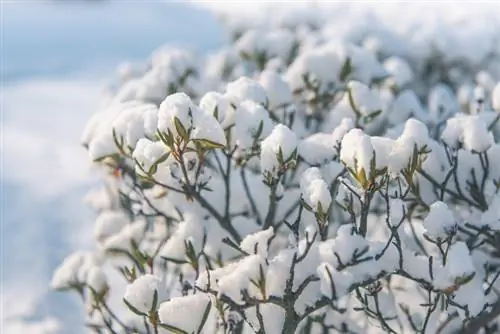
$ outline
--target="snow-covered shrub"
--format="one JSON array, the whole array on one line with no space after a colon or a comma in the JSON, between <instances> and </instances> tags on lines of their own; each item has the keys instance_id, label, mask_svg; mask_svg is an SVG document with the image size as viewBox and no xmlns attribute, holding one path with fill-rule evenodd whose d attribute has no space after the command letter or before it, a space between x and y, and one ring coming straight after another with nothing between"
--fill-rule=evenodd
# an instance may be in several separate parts
<instances>
[{"instance_id":1,"label":"snow-covered shrub","mask_svg":"<svg viewBox=\"0 0 500 334\"><path fill-rule=\"evenodd\" d=\"M471 53L448 46L467 43L455 35L436 35L436 50L431 50L432 41L405 38L389 28L332 34L332 26L295 25L288 23L277 27L257 27L240 31L235 43L201 60L182 50L162 49L144 66L122 67L120 80L110 89L102 110L90 120L81 139L95 165L106 172L106 187L90 199L99 213L95 225L96 250L71 254L53 276L53 288L77 290L90 306L89 316L101 315L91 326L98 332L125 333L405 333L497 332L500 307L500 171L500 88L498 68L480 60L479 52L488 52L488 61L500 59L486 47ZM106 275L113 266L128 284L124 291ZM114 295L122 299L127 312L114 312L109 304Z\"/></svg>"}]
</instances>

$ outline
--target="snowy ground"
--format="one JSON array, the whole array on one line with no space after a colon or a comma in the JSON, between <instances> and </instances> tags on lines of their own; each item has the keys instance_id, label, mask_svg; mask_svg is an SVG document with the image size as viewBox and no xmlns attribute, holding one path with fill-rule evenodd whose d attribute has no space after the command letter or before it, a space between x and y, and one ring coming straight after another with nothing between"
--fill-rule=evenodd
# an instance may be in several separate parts
<instances>
[{"instance_id":1,"label":"snowy ground","mask_svg":"<svg viewBox=\"0 0 500 334\"><path fill-rule=\"evenodd\" d=\"M78 146L79 135L86 121L97 105L102 85L112 74L117 64L123 60L139 60L147 57L151 51L164 43L185 46L201 52L214 48L223 43L223 30L210 10L248 17L259 13L264 1L197 1L197 6L171 1L70 1L0 0L2 16L2 85L1 90L2 136L0 141L2 198L0 242L2 249L1 270L2 334L39 333L67 332L70 324L74 334L81 322L77 297L49 292L47 288L53 268L72 250L89 247L92 214L81 204L82 195L95 181L89 171L89 164L82 148ZM336 17L351 17L378 7L374 12L383 19L390 19L396 24L410 26L410 18L415 21L449 19L467 15L494 14L499 5L456 2L398 4L357 4L350 6L326 1L306 1L309 9L311 3L335 8ZM288 2L286 6L299 6Z\"/></svg>"}]
</instances>

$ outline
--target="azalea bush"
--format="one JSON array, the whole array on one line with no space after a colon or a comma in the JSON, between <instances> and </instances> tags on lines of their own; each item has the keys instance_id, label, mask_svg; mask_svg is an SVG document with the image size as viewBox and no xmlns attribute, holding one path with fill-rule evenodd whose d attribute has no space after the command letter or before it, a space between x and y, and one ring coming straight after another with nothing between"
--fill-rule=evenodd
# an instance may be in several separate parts
<instances>
[{"instance_id":1,"label":"azalea bush","mask_svg":"<svg viewBox=\"0 0 500 334\"><path fill-rule=\"evenodd\" d=\"M497 333L500 310L500 123L499 44L460 40L456 35L436 34L435 39L412 39L387 27L359 32L333 31L329 25L283 22L278 26L232 27L233 43L201 59L189 52L169 47L156 51L146 63L121 66L115 82L109 88L101 110L89 122L81 139L95 167L103 173L104 188L92 192L86 200L99 212L95 222L95 250L72 253L55 272L52 283L54 289L77 291L86 305L86 325L97 333L258 333ZM464 47L453 50L439 47L458 44ZM110 280L110 267L118 273ZM476 38L488 39L482 32Z\"/></svg>"}]
</instances>

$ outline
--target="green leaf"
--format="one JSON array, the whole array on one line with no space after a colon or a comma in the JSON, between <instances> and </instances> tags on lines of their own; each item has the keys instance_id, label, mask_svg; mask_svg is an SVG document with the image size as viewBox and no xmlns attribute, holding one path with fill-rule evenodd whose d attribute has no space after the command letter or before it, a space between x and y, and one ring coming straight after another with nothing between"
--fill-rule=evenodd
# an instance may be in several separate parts
<instances>
[{"instance_id":1,"label":"green leaf","mask_svg":"<svg viewBox=\"0 0 500 334\"><path fill-rule=\"evenodd\" d=\"M219 143L214 142L207 139L194 139L193 141L198 144L204 149L217 149L224 148L224 145Z\"/></svg>"},{"instance_id":2,"label":"green leaf","mask_svg":"<svg viewBox=\"0 0 500 334\"><path fill-rule=\"evenodd\" d=\"M365 124L369 124L375 120L375 118L379 116L382 112L382 111L383 110L379 109L366 116L365 116L363 120L364 120Z\"/></svg>"},{"instance_id":3,"label":"green leaf","mask_svg":"<svg viewBox=\"0 0 500 334\"><path fill-rule=\"evenodd\" d=\"M177 264L184 264L189 263L185 260L180 260L167 257L163 256L160 256L162 259L168 262L171 262Z\"/></svg>"},{"instance_id":4,"label":"green leaf","mask_svg":"<svg viewBox=\"0 0 500 334\"><path fill-rule=\"evenodd\" d=\"M350 75L353 70L352 63L350 57L348 57L344 63L340 73L339 78L341 81L345 81L349 75Z\"/></svg>"},{"instance_id":5,"label":"green leaf","mask_svg":"<svg viewBox=\"0 0 500 334\"><path fill-rule=\"evenodd\" d=\"M187 142L188 140L189 142L189 136L187 131L178 118L174 116L174 124L177 132L182 139Z\"/></svg>"},{"instance_id":6,"label":"green leaf","mask_svg":"<svg viewBox=\"0 0 500 334\"><path fill-rule=\"evenodd\" d=\"M197 334L201 334L202 332L202 330L208 318L212 304L212 303L213 302L209 301L203 315L202 320L198 328Z\"/></svg>"},{"instance_id":7,"label":"green leaf","mask_svg":"<svg viewBox=\"0 0 500 334\"><path fill-rule=\"evenodd\" d=\"M213 115L218 121L219 119L219 109L217 105L214 110Z\"/></svg>"},{"instance_id":8,"label":"green leaf","mask_svg":"<svg viewBox=\"0 0 500 334\"><path fill-rule=\"evenodd\" d=\"M278 150L277 157L278 163L281 165L285 164L284 163L284 159L283 152L281 146L280 146Z\"/></svg>"},{"instance_id":9,"label":"green leaf","mask_svg":"<svg viewBox=\"0 0 500 334\"><path fill-rule=\"evenodd\" d=\"M349 105L350 103L351 108L358 118L361 117L361 114L359 110L357 109L351 89L348 88L347 90Z\"/></svg>"},{"instance_id":10,"label":"green leaf","mask_svg":"<svg viewBox=\"0 0 500 334\"><path fill-rule=\"evenodd\" d=\"M149 170L147 174L149 176L151 176L156 173L158 166L158 165L167 160L170 155L170 152L168 152L163 155L155 162L152 165Z\"/></svg>"},{"instance_id":11,"label":"green leaf","mask_svg":"<svg viewBox=\"0 0 500 334\"><path fill-rule=\"evenodd\" d=\"M152 306L150 310L151 313L155 311L157 309L158 299L158 291L155 289L153 296L153 299Z\"/></svg>"},{"instance_id":12,"label":"green leaf","mask_svg":"<svg viewBox=\"0 0 500 334\"><path fill-rule=\"evenodd\" d=\"M257 140L260 138L260 137L263 131L263 127L264 125L263 121L260 121L259 126L254 137L256 141Z\"/></svg>"},{"instance_id":13,"label":"green leaf","mask_svg":"<svg viewBox=\"0 0 500 334\"><path fill-rule=\"evenodd\" d=\"M175 334L189 334L188 332L171 325L161 323L159 326Z\"/></svg>"},{"instance_id":14,"label":"green leaf","mask_svg":"<svg viewBox=\"0 0 500 334\"><path fill-rule=\"evenodd\" d=\"M134 313L141 316L146 316L148 315L144 313L139 311L124 298L123 299L124 302L130 310Z\"/></svg>"}]
</instances>

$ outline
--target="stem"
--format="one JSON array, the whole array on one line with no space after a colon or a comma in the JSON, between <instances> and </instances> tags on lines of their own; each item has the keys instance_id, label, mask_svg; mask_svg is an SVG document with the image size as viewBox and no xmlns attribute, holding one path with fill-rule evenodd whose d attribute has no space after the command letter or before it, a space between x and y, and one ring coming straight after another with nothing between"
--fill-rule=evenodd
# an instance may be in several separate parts
<instances>
[{"instance_id":1,"label":"stem","mask_svg":"<svg viewBox=\"0 0 500 334\"><path fill-rule=\"evenodd\" d=\"M264 226L261 228L264 230L270 227L273 223L275 218L277 206L277 198L276 194L277 184L276 184L271 187L270 200L267 214L264 222Z\"/></svg>"},{"instance_id":2,"label":"stem","mask_svg":"<svg viewBox=\"0 0 500 334\"><path fill-rule=\"evenodd\" d=\"M361 204L362 206L361 211L360 224L359 231L361 235L361 236L366 237L368 225L368 217L369 211L372 195L368 193L364 193L362 201Z\"/></svg>"}]
</instances>

